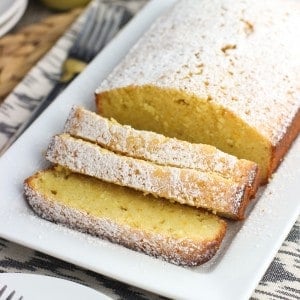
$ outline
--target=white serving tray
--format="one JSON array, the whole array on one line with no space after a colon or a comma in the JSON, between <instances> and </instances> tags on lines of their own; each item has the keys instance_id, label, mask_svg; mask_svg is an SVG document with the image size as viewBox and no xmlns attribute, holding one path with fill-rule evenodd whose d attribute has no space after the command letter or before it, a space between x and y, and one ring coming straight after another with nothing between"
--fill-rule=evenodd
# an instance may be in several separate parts
<instances>
[{"instance_id":1,"label":"white serving tray","mask_svg":"<svg viewBox=\"0 0 300 300\"><path fill-rule=\"evenodd\" d=\"M211 262L195 268L185 268L173 265L109 242L83 234L38 218L27 205L23 196L23 180L38 170L47 166L43 154L52 135L61 132L65 121L73 104L78 104L94 110L94 90L126 53L139 37L153 22L161 14L173 4L175 0L153 0L133 19L70 86L32 125L0 159L0 236L4 238L124 282L166 296L178 299L248 299L266 270L287 234L296 220L300 210L300 202L298 198L300 194L300 138L295 142L270 184L265 188L260 190L260 195L253 202L254 206L244 222L231 223L225 240L218 254Z\"/></svg>"}]
</instances>

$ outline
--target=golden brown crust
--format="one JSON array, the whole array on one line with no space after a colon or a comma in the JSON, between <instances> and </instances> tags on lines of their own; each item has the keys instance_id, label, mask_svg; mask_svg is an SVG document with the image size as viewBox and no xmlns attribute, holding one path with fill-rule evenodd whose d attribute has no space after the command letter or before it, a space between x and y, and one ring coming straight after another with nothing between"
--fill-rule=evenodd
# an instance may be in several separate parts
<instances>
[{"instance_id":1,"label":"golden brown crust","mask_svg":"<svg viewBox=\"0 0 300 300\"><path fill-rule=\"evenodd\" d=\"M106 92L101 92L103 93L95 93L95 99L97 111L100 115L103 115L103 104L102 97L105 97Z\"/></svg>"},{"instance_id":2,"label":"golden brown crust","mask_svg":"<svg viewBox=\"0 0 300 300\"><path fill-rule=\"evenodd\" d=\"M269 178L273 172L277 169L281 162L284 156L289 149L292 143L296 138L298 135L300 131L300 109L298 109L297 113L293 119L284 136L283 137L276 146L272 147L272 157L269 172ZM268 182L263 182L266 183Z\"/></svg>"},{"instance_id":3,"label":"golden brown crust","mask_svg":"<svg viewBox=\"0 0 300 300\"><path fill-rule=\"evenodd\" d=\"M246 194L249 195L249 200L250 200L256 196L257 191L260 186L262 182L261 172L258 165L253 165L252 168L252 173L257 175L253 178L253 179L249 181L247 188Z\"/></svg>"},{"instance_id":4,"label":"golden brown crust","mask_svg":"<svg viewBox=\"0 0 300 300\"><path fill-rule=\"evenodd\" d=\"M256 175L250 185L246 186L245 188L243 200L241 202L238 213L237 212L236 220L241 220L245 219L246 215L245 214L247 208L252 198L254 198L259 187L261 183L261 179L260 172L258 166L255 166L253 171Z\"/></svg>"}]
</instances>

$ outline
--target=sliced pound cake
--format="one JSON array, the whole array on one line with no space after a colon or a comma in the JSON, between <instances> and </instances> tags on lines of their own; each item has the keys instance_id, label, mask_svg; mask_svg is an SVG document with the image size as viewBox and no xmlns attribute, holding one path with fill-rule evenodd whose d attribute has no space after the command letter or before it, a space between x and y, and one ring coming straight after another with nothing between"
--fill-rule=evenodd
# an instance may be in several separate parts
<instances>
[{"instance_id":1,"label":"sliced pound cake","mask_svg":"<svg viewBox=\"0 0 300 300\"><path fill-rule=\"evenodd\" d=\"M221 176L240 183L241 185L245 184L247 188L251 190L250 194L255 194L259 185L260 177L258 173L258 167L256 163L246 160L237 158L221 151L212 146L203 144L193 144L188 142L166 137L163 135L149 131L137 130L129 126L122 125L113 120L110 120L83 108L74 106L71 110L65 126L64 131L72 136L81 138L99 144L100 146L123 155L150 161L158 164L178 167L195 169L204 172L212 172L217 173Z\"/></svg>"},{"instance_id":2,"label":"sliced pound cake","mask_svg":"<svg viewBox=\"0 0 300 300\"><path fill-rule=\"evenodd\" d=\"M156 198L150 195L145 195L135 190L104 182L88 176L72 173L60 167L57 167L36 173L25 181L25 194L28 202L34 211L43 218L66 225L72 228L98 236L120 244L132 249L144 252L150 255L161 258L172 263L182 265L198 265L207 261L216 253L225 234L226 228L226 223L214 215L201 210Z\"/></svg>"},{"instance_id":3,"label":"sliced pound cake","mask_svg":"<svg viewBox=\"0 0 300 300\"><path fill-rule=\"evenodd\" d=\"M218 1L202 0L181 0L176 3L173 9L160 17L102 83L96 91L96 100L99 113L106 117L112 117L122 124L128 124L137 129L150 130L191 142L210 144L227 153L258 163L261 169L263 182L266 182L281 160L300 130L299 89L300 75L300 0L268 0L264 1L242 0L222 0Z\"/></svg>"},{"instance_id":4,"label":"sliced pound cake","mask_svg":"<svg viewBox=\"0 0 300 300\"><path fill-rule=\"evenodd\" d=\"M67 134L62 134L53 137L46 153L46 158L53 163L58 164L72 171L92 176L105 181L133 188L148 193L184 204L207 209L222 216L234 219L242 219L250 199L250 191L246 185L221 176L217 173L211 172L205 172L192 169L158 165L152 162L121 155L103 148L96 144L72 137Z\"/></svg>"}]
</instances>

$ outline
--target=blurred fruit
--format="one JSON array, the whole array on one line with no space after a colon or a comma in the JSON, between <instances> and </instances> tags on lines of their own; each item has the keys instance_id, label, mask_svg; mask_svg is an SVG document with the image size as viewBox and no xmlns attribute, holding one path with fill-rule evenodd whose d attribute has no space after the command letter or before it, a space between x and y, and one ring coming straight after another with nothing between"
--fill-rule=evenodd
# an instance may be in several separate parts
<instances>
[{"instance_id":1,"label":"blurred fruit","mask_svg":"<svg viewBox=\"0 0 300 300\"><path fill-rule=\"evenodd\" d=\"M59 10L66 10L80 6L86 5L90 0L41 0L41 2L48 6L48 7Z\"/></svg>"}]
</instances>

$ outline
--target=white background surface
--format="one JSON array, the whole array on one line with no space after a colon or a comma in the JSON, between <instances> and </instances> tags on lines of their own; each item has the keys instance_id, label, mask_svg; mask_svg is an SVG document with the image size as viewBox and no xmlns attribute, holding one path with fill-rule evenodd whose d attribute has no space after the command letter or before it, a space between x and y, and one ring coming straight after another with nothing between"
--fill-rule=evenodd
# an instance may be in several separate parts
<instances>
[{"instance_id":1,"label":"white background surface","mask_svg":"<svg viewBox=\"0 0 300 300\"><path fill-rule=\"evenodd\" d=\"M0 236L111 277L163 295L175 298L199 299L199 295L205 299L248 299L298 216L300 209L300 203L297 198L300 192L300 139L295 143L269 185L260 192L260 196L246 221L229 224L227 237L218 256L209 263L195 268L187 268L179 267L108 242L76 232L36 217L24 201L22 183L24 179L47 165L43 155L51 136L60 132L72 105L79 104L94 110L94 91L101 81L126 53L137 39L150 25L156 17L171 6L174 0L153 0L142 11L105 49L72 84L40 117L0 159Z\"/></svg>"}]
</instances>

